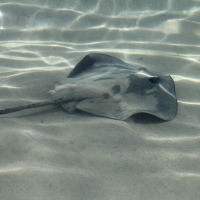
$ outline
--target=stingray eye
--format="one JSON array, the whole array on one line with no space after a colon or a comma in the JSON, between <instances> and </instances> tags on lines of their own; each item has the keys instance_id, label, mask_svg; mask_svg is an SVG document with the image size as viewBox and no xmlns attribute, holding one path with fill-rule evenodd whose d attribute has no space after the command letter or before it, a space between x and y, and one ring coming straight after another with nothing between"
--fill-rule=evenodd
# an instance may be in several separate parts
<instances>
[{"instance_id":1,"label":"stingray eye","mask_svg":"<svg viewBox=\"0 0 200 200\"><path fill-rule=\"evenodd\" d=\"M143 67L142 67L138 69L140 70L138 71L145 71L146 73L147 69Z\"/></svg>"},{"instance_id":2,"label":"stingray eye","mask_svg":"<svg viewBox=\"0 0 200 200\"><path fill-rule=\"evenodd\" d=\"M150 80L149 81L153 84L155 84L159 82L159 77L152 77L148 79Z\"/></svg>"}]
</instances>

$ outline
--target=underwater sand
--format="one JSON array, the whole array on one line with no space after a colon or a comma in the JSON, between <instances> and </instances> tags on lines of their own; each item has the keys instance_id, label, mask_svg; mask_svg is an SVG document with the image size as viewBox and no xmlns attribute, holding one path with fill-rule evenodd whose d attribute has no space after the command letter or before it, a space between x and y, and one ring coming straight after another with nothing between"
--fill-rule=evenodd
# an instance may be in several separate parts
<instances>
[{"instance_id":1,"label":"underwater sand","mask_svg":"<svg viewBox=\"0 0 200 200\"><path fill-rule=\"evenodd\" d=\"M134 116L124 121L115 120L83 114L68 114L64 110L51 106L23 111L6 115L0 117L0 200L7 200L112 200L196 200L200 199L200 52L200 2L196 0L163 0L147 1L130 0L124 1L120 0L112 1L101 0L35 1L22 0L9 2L1 0L0 7L0 109L28 104L49 99L48 91L54 88L55 82L66 77L72 69L85 55L93 52L106 54L114 56L130 64L171 75L175 82L178 104L177 118L169 122L163 122L151 116L143 115Z\"/></svg>"}]
</instances>

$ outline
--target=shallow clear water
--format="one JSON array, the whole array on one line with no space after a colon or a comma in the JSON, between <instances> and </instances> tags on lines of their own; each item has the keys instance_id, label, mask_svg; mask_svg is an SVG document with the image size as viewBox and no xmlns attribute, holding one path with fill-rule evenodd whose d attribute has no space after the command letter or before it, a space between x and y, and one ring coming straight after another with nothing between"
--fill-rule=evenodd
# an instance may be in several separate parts
<instances>
[{"instance_id":1,"label":"shallow clear water","mask_svg":"<svg viewBox=\"0 0 200 200\"><path fill-rule=\"evenodd\" d=\"M73 67L87 54L94 52L104 53L117 57L130 64L172 75L175 82L178 101L178 115L173 121L163 123L149 116L139 116L130 118L125 121L120 121L80 114L68 114L58 108L51 106L24 111L0 117L0 199L4 200L41 199L72 199L76 200L103 199L158 199L195 200L200 198L200 125L200 58L199 54L200 46L200 1L196 0L125 0L92 0L43 1L25 0L8 2L0 0L0 109L28 104L49 99L48 91L54 88L56 82L65 78Z\"/></svg>"}]
</instances>

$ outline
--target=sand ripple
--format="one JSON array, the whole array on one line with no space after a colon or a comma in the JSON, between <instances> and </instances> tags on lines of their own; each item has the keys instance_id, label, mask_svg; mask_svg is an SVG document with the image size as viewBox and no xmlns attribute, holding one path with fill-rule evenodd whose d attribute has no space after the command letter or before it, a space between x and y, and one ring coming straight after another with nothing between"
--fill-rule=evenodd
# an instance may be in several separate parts
<instances>
[{"instance_id":1,"label":"sand ripple","mask_svg":"<svg viewBox=\"0 0 200 200\"><path fill-rule=\"evenodd\" d=\"M139 116L133 117L124 122L81 114L67 114L63 110L51 106L43 108L33 109L4 116L0 118L1 129L0 140L0 199L76 199L164 199L199 199L200 195L199 185L200 181L200 113L200 24L199 20L200 12L200 1L190 1L162 0L158 1L114 0L109 1L103 0L33 1L23 0L0 4L0 109L28 104L49 99L48 91L54 88L56 82L65 78L73 67L87 54L94 52L100 52L115 56L132 65L171 74L175 82L179 107L177 116L173 121L163 123L149 116Z\"/></svg>"}]
</instances>

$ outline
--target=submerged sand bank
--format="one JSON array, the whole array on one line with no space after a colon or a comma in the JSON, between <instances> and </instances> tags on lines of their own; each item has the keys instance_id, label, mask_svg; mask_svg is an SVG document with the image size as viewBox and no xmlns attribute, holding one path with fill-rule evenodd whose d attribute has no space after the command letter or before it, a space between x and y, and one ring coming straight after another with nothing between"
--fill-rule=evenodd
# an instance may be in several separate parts
<instances>
[{"instance_id":1,"label":"submerged sand bank","mask_svg":"<svg viewBox=\"0 0 200 200\"><path fill-rule=\"evenodd\" d=\"M160 0L159 4L142 6L130 1L125 5L116 0L115 6L102 1L92 3L85 1L69 1L64 4L50 2L45 5L34 4L27 1L19 3L1 4L0 17L1 28L0 33L0 79L1 109L8 107L27 104L48 99L48 91L53 89L55 82L65 78L75 64L87 54L93 52L100 52L115 56L130 64L145 67L149 70L158 71L171 74L175 82L178 101L178 113L176 118L169 122L162 122L149 116L139 116L130 118L125 121L121 121L81 114L68 114L58 108L51 106L36 109L32 109L0 117L0 200L47 199L83 199L87 200L94 199L142 199L158 199L195 200L200 198L199 184L200 180L200 125L200 96L199 33L199 2L187 3L172 1L170 5Z\"/></svg>"}]
</instances>

